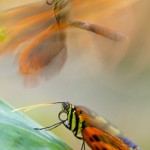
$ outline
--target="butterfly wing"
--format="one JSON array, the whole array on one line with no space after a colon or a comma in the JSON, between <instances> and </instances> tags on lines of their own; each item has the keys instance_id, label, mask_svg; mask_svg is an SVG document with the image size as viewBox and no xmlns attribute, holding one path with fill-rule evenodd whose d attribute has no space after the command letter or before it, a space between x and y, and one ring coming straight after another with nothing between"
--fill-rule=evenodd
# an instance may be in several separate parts
<instances>
[{"instance_id":1,"label":"butterfly wing","mask_svg":"<svg viewBox=\"0 0 150 150\"><path fill-rule=\"evenodd\" d=\"M41 5L41 3L35 3L33 4L22 6L1 12L1 20L0 24L4 29L7 35L6 38L7 38L6 43L1 43L5 46L1 49L0 53L3 54L4 54L10 51L16 50L15 48L21 43L30 39L33 37L35 37L42 31L49 27L52 23L52 17L53 13L49 11L48 12L48 7L45 5ZM54 18L53 21L54 23Z\"/></svg>"},{"instance_id":2,"label":"butterfly wing","mask_svg":"<svg viewBox=\"0 0 150 150\"><path fill-rule=\"evenodd\" d=\"M72 14L74 18L79 18L81 20L86 20L94 22L98 21L103 18L105 18L109 16L126 7L131 5L137 1L139 0L128 0L124 1L120 0L110 0L112 1L104 0L95 0L94 2L90 0L86 0L86 2L82 3L81 4L81 0L76 0L72 2L75 9L73 9Z\"/></svg>"},{"instance_id":3,"label":"butterfly wing","mask_svg":"<svg viewBox=\"0 0 150 150\"><path fill-rule=\"evenodd\" d=\"M132 141L125 137L121 136L117 137L121 140L133 150L141 150L139 146Z\"/></svg>"},{"instance_id":4,"label":"butterfly wing","mask_svg":"<svg viewBox=\"0 0 150 150\"><path fill-rule=\"evenodd\" d=\"M111 29L112 26L108 27L101 25L99 21L105 17L107 17L118 11L119 13L119 10L132 4L138 0L128 0L124 1L120 0L110 0L112 1L104 0L97 0L93 2L93 1L88 0L84 3L81 3L80 1L80 4L75 10L73 14L74 18L78 18L79 19L78 21L74 21L74 20L70 22L70 25L74 27L90 31L94 33L98 34L111 40L118 41L127 41L128 38L122 33L115 30ZM79 0L75 1L74 2L75 4L79 3L79 1ZM84 22L84 20L86 20L89 22ZM92 22L96 23L97 24L89 23Z\"/></svg>"},{"instance_id":5,"label":"butterfly wing","mask_svg":"<svg viewBox=\"0 0 150 150\"><path fill-rule=\"evenodd\" d=\"M87 122L89 122L90 126L93 126L112 135L117 136L121 136L122 134L122 132L114 125L104 117L96 114L96 113L88 108L87 108L83 106L77 106L77 111L78 115L82 115L82 118L84 115L84 120ZM82 114L79 113L83 112L82 113Z\"/></svg>"},{"instance_id":6,"label":"butterfly wing","mask_svg":"<svg viewBox=\"0 0 150 150\"><path fill-rule=\"evenodd\" d=\"M61 42L59 30L57 33L58 27L58 25L56 24L51 28L49 28L42 32L29 46L20 53L19 61L20 67L20 71L24 74L31 74L35 73L50 63L61 51L66 51L64 42Z\"/></svg>"},{"instance_id":7,"label":"butterfly wing","mask_svg":"<svg viewBox=\"0 0 150 150\"><path fill-rule=\"evenodd\" d=\"M128 146L118 138L117 138L106 133L94 127L89 126L85 127L82 131L82 134L83 138L92 149L93 150L129 150Z\"/></svg>"},{"instance_id":8,"label":"butterfly wing","mask_svg":"<svg viewBox=\"0 0 150 150\"><path fill-rule=\"evenodd\" d=\"M90 133L96 134L100 132L102 132L106 135L105 137L106 139L110 137L115 140L114 141L114 142L121 141L119 145L124 145L132 150L140 150L140 148L133 142L127 138L123 136L121 132L113 125L106 119L103 117L99 116L95 113L89 109L85 107L81 106L77 106L77 113L80 117L83 122L84 120L85 126L85 128L83 128L83 132L82 133L83 137L88 144L91 144L89 139L88 136L90 136ZM99 146L101 145L100 143ZM114 150L116 149L111 149ZM120 149L123 150L125 149ZM86 127L86 131L85 129ZM87 128L88 127L90 128ZM124 144L121 144L122 143Z\"/></svg>"},{"instance_id":9,"label":"butterfly wing","mask_svg":"<svg viewBox=\"0 0 150 150\"><path fill-rule=\"evenodd\" d=\"M44 2L37 2L32 4L24 6L19 7L15 9L12 9L3 13L1 17L0 28L1 26L5 29L0 32L1 36L0 39L4 44L0 44L0 54L4 54L8 52L15 51L18 46L24 42L26 42L27 48L22 47L22 51L19 57L19 61L20 69L21 73L25 74L29 74L37 72L42 68L52 62L52 59L56 57L61 52L63 47L65 49L65 34L64 30L65 26L59 18L64 18L64 13L63 16L59 15L53 15L53 9L48 5ZM75 1L72 1L73 5L72 5L74 9L75 13L71 13L73 17L82 19L82 16L86 16L90 22L92 19L90 18L100 18L101 13L101 17L112 13L113 12L136 1L137 0L128 0L124 2L120 0L106 1L107 0L101 1L97 0L94 4L92 1L88 0L84 3L79 0ZM59 27L57 30L61 30L61 42L58 34L46 37L49 33L51 34L55 32L56 30L55 26L50 32L50 26L59 22ZM59 44L57 42L51 46L48 42L48 38L53 41L60 41ZM95 32L95 25L90 24L94 29L86 29L90 31L91 30ZM67 7L63 10L64 5L57 7L64 11ZM65 59L62 59L62 64L64 63ZM92 13L88 10L95 10ZM57 21L55 20L55 16L60 16L57 17ZM65 1L64 4L65 4L70 1ZM99 8L102 11L99 14ZM41 49L44 44L45 48ZM52 51L53 49L56 49L53 53ZM65 50L63 54L67 54ZM7 35L3 35L4 32ZM29 42L30 39L33 42ZM57 49L56 45L59 45ZM110 9L112 11L107 11ZM106 34L106 36L108 35L110 34Z\"/></svg>"},{"instance_id":10,"label":"butterfly wing","mask_svg":"<svg viewBox=\"0 0 150 150\"><path fill-rule=\"evenodd\" d=\"M60 59L59 65L57 65L59 69L61 68L65 61L67 56L65 44L65 39L62 40L61 37L58 25L54 15L53 10L49 5L40 2L28 5L19 7L15 9L12 9L3 13L2 18L2 24L6 30L5 31L7 34L7 39L4 45L1 49L0 53L3 54L8 53L6 52L16 51L17 47L25 41L27 46L23 47L22 45L21 51L18 55L19 59L19 68L21 73L24 74L32 74L37 72L52 62L54 58L63 51L63 59ZM61 34L65 35L65 31L62 31ZM56 65L55 67L52 68L56 68Z\"/></svg>"}]
</instances>

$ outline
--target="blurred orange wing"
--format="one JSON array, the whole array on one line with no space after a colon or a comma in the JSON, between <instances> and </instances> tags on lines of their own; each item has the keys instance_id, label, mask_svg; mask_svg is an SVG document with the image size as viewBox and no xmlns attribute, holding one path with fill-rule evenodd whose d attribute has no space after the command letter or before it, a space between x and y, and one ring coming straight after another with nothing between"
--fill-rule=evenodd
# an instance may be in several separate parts
<instances>
[{"instance_id":1,"label":"blurred orange wing","mask_svg":"<svg viewBox=\"0 0 150 150\"><path fill-rule=\"evenodd\" d=\"M40 32L46 30L53 22L54 24L53 11L49 11L48 7L45 5L40 4L42 3L32 3L34 4L30 4L23 6L19 6L19 7L4 11L5 12L1 12L1 21L0 25L4 28L6 33L7 33L7 40L3 49L0 51L2 54L10 51L16 50L15 48L21 43L32 38L37 36Z\"/></svg>"},{"instance_id":2,"label":"blurred orange wing","mask_svg":"<svg viewBox=\"0 0 150 150\"><path fill-rule=\"evenodd\" d=\"M83 3L82 4L81 0L75 0L71 2L73 2L73 6L76 5L78 5L73 9L72 13L73 17L78 18L84 20L86 19L88 21L96 21L109 16L112 14L116 13L118 10L122 9L131 5L138 0L124 0L126 1L120 0L98 0L90 1L92 0L87 0Z\"/></svg>"},{"instance_id":3,"label":"blurred orange wing","mask_svg":"<svg viewBox=\"0 0 150 150\"><path fill-rule=\"evenodd\" d=\"M0 43L0 54L4 54L8 52L15 51L18 46L24 42L26 42L25 49L23 46L23 51L19 55L19 61L20 69L21 73L25 74L29 74L34 73L38 71L42 68L50 63L54 57L58 55L60 52L64 51L65 57L66 59L65 39L61 39L59 30L61 29L58 26L53 24L57 24L53 11L52 7L51 7L44 2L46 1L43 1L19 7L2 13L0 23L0 27L4 28L6 35L4 39L2 38L3 44ZM73 19L76 18L85 20L86 18L90 21L94 21L101 18L109 15L122 8L131 4L137 0L128 0L124 1L120 0L110 0L112 1L104 0L94 0L96 1L87 0L82 4L80 0L72 1L72 15ZM104 36L115 38L113 33L111 37L111 32L105 32ZM93 31L98 33L94 24L91 26ZM64 38L65 32L61 31L63 35ZM64 61L60 64L64 64L65 59L61 59ZM52 28L51 25L55 25ZM89 28L86 30L90 30ZM106 28L102 28L102 30Z\"/></svg>"},{"instance_id":4,"label":"blurred orange wing","mask_svg":"<svg viewBox=\"0 0 150 150\"><path fill-rule=\"evenodd\" d=\"M59 28L56 21L53 10L49 5L38 2L39 3L35 3L23 6L4 12L3 11L2 18L2 24L7 34L6 40L3 44L3 46L1 49L0 54L4 54L8 52L15 51L18 46L24 42L26 42L26 45L23 45L22 50L19 54L19 64L20 72L23 74L31 74L35 73L50 63L61 51L65 51L64 54L66 55L65 43L65 39L62 41L60 33ZM60 60L62 60L61 64L63 64L65 60L66 56L63 57L65 58ZM63 30L63 34L65 34L64 32Z\"/></svg>"}]
</instances>

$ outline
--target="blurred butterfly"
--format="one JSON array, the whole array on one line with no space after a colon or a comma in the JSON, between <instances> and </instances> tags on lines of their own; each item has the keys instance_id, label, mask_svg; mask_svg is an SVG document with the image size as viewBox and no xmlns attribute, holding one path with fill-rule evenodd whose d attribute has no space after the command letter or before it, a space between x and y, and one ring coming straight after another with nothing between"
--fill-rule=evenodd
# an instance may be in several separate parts
<instances>
[{"instance_id":1,"label":"blurred butterfly","mask_svg":"<svg viewBox=\"0 0 150 150\"><path fill-rule=\"evenodd\" d=\"M19 111L17 110L23 109L26 111L39 107L52 105L53 104L62 104L62 110L59 112L58 117L60 121L60 122L50 126L42 128L34 128L37 130L41 130L45 129L47 130L51 130L57 127L62 124L68 129L72 131L75 137L81 140L83 140L83 144L82 145L81 150L85 150L85 142L87 143L92 150L140 150L140 148L134 143L130 140L123 136L122 135L120 131L107 120L106 119L102 117L98 117L98 115L89 109L82 106L75 106L72 104L68 102L53 102L55 103L50 103L40 104L29 106L14 110L15 111ZM65 113L66 114L66 118L62 117Z\"/></svg>"},{"instance_id":2,"label":"blurred butterfly","mask_svg":"<svg viewBox=\"0 0 150 150\"><path fill-rule=\"evenodd\" d=\"M126 36L119 32L110 29L104 26L82 21L77 21L71 20L69 16L71 8L78 8L83 11L76 11L77 17L79 12L82 19L84 7L88 9L93 8L93 11L98 10L96 9L98 5L102 9L98 11L103 11L107 8L110 9L110 14L114 11L130 4L137 0L128 0L124 1L120 0L106 1L107 0L102 1L100 0L94 1L94 3L89 0L83 3L79 0L48 0L45 2L41 1L34 3L17 7L1 12L0 25L3 31L0 35L0 48L1 46L0 53L1 55L10 52L17 52L19 63L19 69L22 74L33 74L38 72L50 64L54 65L53 69L58 72L62 67L67 57L66 40L66 34L65 29L71 26L72 27L80 28L98 34L115 41L126 39ZM22 42L24 45L22 46Z\"/></svg>"}]
</instances>

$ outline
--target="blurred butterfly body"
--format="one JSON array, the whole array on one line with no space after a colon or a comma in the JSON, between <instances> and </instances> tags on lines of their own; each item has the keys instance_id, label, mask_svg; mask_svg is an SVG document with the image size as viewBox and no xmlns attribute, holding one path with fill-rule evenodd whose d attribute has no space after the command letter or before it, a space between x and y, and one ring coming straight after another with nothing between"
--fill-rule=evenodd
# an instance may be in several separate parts
<instances>
[{"instance_id":1,"label":"blurred butterfly body","mask_svg":"<svg viewBox=\"0 0 150 150\"><path fill-rule=\"evenodd\" d=\"M2 12L0 27L2 26L5 30L3 33L5 33L5 40L4 40L4 35L0 34L1 35L0 40L0 46L4 43L0 49L0 55L10 52L17 52L19 61L19 69L22 74L33 74L38 72L46 66L50 64L58 63L58 66L54 66L53 68L60 70L64 63L67 57L66 42L66 34L65 29L71 26L74 27L84 29L103 36L112 40L116 41L121 40L127 38L123 34L109 29L101 25L92 24L87 22L71 20L69 16L71 7L70 4L74 2L74 6L81 2L80 1L77 3L72 0L47 0L47 3L39 2L11 9L7 11ZM17 49L22 43L26 43L21 47L23 47L21 51Z\"/></svg>"},{"instance_id":2,"label":"blurred butterfly body","mask_svg":"<svg viewBox=\"0 0 150 150\"><path fill-rule=\"evenodd\" d=\"M57 127L62 124L68 129L72 131L75 137L81 140L83 140L83 144L82 145L81 150L85 150L85 142L87 143L92 150L140 150L140 148L134 143L122 135L119 130L109 123L106 119L102 117L97 118L96 119L97 115L88 109L82 106L75 106L68 102L57 102L53 103L41 104L22 108L21 109L30 110L37 107L46 106L53 104L58 104L58 103L62 104L62 109L58 115L60 122L50 126L42 128L34 128L37 130L44 130L42 129L51 130ZM66 114L67 117L62 119L62 114ZM20 109L16 109L19 110L21 110Z\"/></svg>"}]
</instances>

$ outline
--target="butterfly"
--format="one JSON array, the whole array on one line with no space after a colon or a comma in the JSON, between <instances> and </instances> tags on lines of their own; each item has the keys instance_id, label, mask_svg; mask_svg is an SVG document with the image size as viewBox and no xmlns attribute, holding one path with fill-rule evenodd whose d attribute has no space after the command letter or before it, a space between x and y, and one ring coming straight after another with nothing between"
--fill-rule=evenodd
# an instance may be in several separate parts
<instances>
[{"instance_id":1,"label":"butterfly","mask_svg":"<svg viewBox=\"0 0 150 150\"><path fill-rule=\"evenodd\" d=\"M73 8L88 7L86 8L92 7L95 12L94 7L100 5L102 12L107 6L112 11L121 7L126 6L130 4L136 0L128 1L128 0L124 2L119 0L114 0L110 2L97 0L94 3L88 0L83 3L79 0L49 0L45 1L41 1L28 4L14 8L9 9L1 12L1 18L0 26L5 34L6 35L0 38L0 55L12 52L17 53L17 57L19 65L19 69L20 73L26 75L31 74L35 74L42 70L46 66L53 64L58 64L52 68L59 71L63 66L67 58L66 33L66 29L70 27L78 28L92 32L112 40L117 41L126 39L125 35L121 33L108 28L102 25L100 25L83 21L75 20L70 17L70 10ZM84 16L82 12L78 11L80 14L80 16ZM81 8L83 11L85 9ZM1 40L5 38L5 40Z\"/></svg>"},{"instance_id":2,"label":"butterfly","mask_svg":"<svg viewBox=\"0 0 150 150\"><path fill-rule=\"evenodd\" d=\"M139 150L141 149L137 145L127 138L123 136L121 132L107 120L103 117L98 117L98 115L89 109L85 107L81 106L76 106L68 102L55 102L53 103L49 103L33 105L26 107L21 108L14 110L17 111L23 109L26 111L30 110L34 108L45 106L48 106L52 104L61 104L63 109L59 112L58 116L59 122L53 125L47 127L41 128L34 128L37 130L42 130L46 129L47 130L51 130L63 124L66 128L72 131L74 136L79 139L84 141L82 145L81 150L85 150L85 142L87 143L92 150ZM66 117L67 118L62 117L65 113Z\"/></svg>"}]
</instances>

